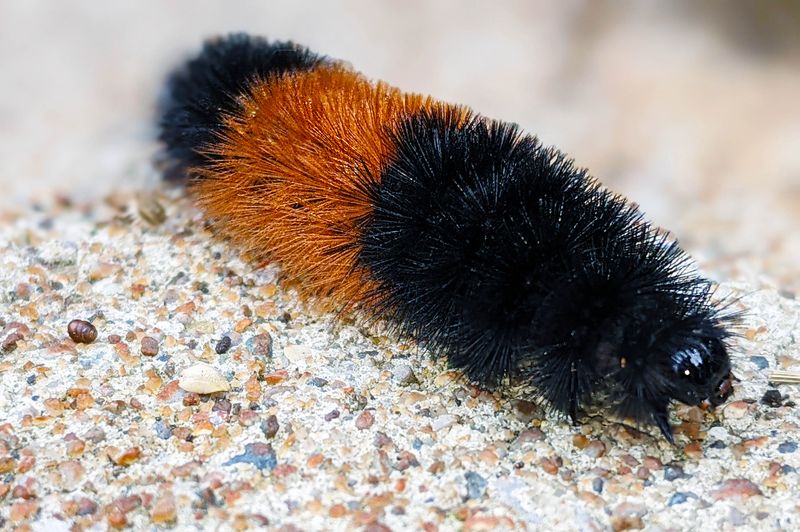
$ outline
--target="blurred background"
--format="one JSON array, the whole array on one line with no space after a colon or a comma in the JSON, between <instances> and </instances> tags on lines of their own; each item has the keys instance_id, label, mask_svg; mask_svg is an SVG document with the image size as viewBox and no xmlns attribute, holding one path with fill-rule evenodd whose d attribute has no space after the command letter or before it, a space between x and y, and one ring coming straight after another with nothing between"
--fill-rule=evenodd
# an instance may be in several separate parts
<instances>
[{"instance_id":1,"label":"blurred background","mask_svg":"<svg viewBox=\"0 0 800 532\"><path fill-rule=\"evenodd\" d=\"M85 201L113 190L153 187L158 179L150 161L156 152L154 108L166 71L197 50L204 37L231 31L247 31L278 39L291 39L328 55L346 60L369 76L386 80L399 87L470 105L487 116L517 122L547 143L560 147L609 187L637 201L655 223L671 230L718 279L741 279L762 271L788 295L800 288L800 1L785 0L734 2L569 0L556 2L522 0L501 2L408 0L401 2L357 0L328 2L255 0L234 2L186 0L88 1L2 0L0 12L0 209L20 210L63 193Z\"/></svg>"}]
</instances>

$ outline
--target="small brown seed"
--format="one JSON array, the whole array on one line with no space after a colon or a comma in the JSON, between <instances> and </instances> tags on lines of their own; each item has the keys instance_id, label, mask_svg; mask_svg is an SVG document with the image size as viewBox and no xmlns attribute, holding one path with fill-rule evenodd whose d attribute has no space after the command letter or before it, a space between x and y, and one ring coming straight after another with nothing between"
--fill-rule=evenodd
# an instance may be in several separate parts
<instances>
[{"instance_id":1,"label":"small brown seed","mask_svg":"<svg viewBox=\"0 0 800 532\"><path fill-rule=\"evenodd\" d=\"M98 331L90 322L83 320L75 319L68 324L67 331L71 339L75 342L88 344L93 342L97 337Z\"/></svg>"}]
</instances>

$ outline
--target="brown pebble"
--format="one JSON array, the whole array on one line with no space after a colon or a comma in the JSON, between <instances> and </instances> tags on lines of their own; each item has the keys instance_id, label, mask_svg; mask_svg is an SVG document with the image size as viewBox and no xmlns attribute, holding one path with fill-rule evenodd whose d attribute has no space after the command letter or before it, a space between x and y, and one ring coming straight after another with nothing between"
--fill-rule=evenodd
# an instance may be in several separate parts
<instances>
[{"instance_id":1,"label":"brown pebble","mask_svg":"<svg viewBox=\"0 0 800 532\"><path fill-rule=\"evenodd\" d=\"M636 475L639 479L646 480L650 477L650 472L648 468L644 467L639 467L637 470Z\"/></svg>"},{"instance_id":2,"label":"brown pebble","mask_svg":"<svg viewBox=\"0 0 800 532\"><path fill-rule=\"evenodd\" d=\"M525 443L537 441L541 441L545 439L545 435L540 429L536 428L532 428L524 431L519 434L515 440L511 444L512 449L517 449L523 446Z\"/></svg>"},{"instance_id":3,"label":"brown pebble","mask_svg":"<svg viewBox=\"0 0 800 532\"><path fill-rule=\"evenodd\" d=\"M120 343L122 339L119 335L115 334L110 334L108 337L108 342L111 344L115 344Z\"/></svg>"},{"instance_id":4,"label":"brown pebble","mask_svg":"<svg viewBox=\"0 0 800 532\"><path fill-rule=\"evenodd\" d=\"M68 334L74 342L88 344L93 342L97 337L97 330L92 324L85 320L75 319L68 323L67 330Z\"/></svg>"},{"instance_id":5,"label":"brown pebble","mask_svg":"<svg viewBox=\"0 0 800 532\"><path fill-rule=\"evenodd\" d=\"M273 342L271 336L267 333L262 333L255 336L251 339L250 344L252 347L252 355L268 358L272 357L272 348Z\"/></svg>"},{"instance_id":6,"label":"brown pebble","mask_svg":"<svg viewBox=\"0 0 800 532\"><path fill-rule=\"evenodd\" d=\"M20 334L15 332L10 334L4 339L0 345L0 349L4 352L9 352L14 351L17 347L17 342L25 338Z\"/></svg>"},{"instance_id":7,"label":"brown pebble","mask_svg":"<svg viewBox=\"0 0 800 532\"><path fill-rule=\"evenodd\" d=\"M150 517L153 524L163 524L174 523L177 518L177 510L174 496L169 491L160 496L154 503L150 513Z\"/></svg>"},{"instance_id":8,"label":"brown pebble","mask_svg":"<svg viewBox=\"0 0 800 532\"><path fill-rule=\"evenodd\" d=\"M687 457L695 459L698 459L702 457L703 453L702 445L698 442L694 442L687 444L684 448L684 452Z\"/></svg>"},{"instance_id":9,"label":"brown pebble","mask_svg":"<svg viewBox=\"0 0 800 532\"><path fill-rule=\"evenodd\" d=\"M166 213L163 206L160 203L153 192L142 192L137 196L138 204L138 212L142 219L151 225L158 226L166 220Z\"/></svg>"},{"instance_id":10,"label":"brown pebble","mask_svg":"<svg viewBox=\"0 0 800 532\"><path fill-rule=\"evenodd\" d=\"M130 465L139 459L141 455L141 450L137 447L132 447L124 450L114 447L109 447L106 451L107 456L117 465L126 466Z\"/></svg>"},{"instance_id":11,"label":"brown pebble","mask_svg":"<svg viewBox=\"0 0 800 532\"><path fill-rule=\"evenodd\" d=\"M574 435L572 440L573 442L573 446L579 449L583 449L589 444L589 440L585 435L581 434Z\"/></svg>"},{"instance_id":12,"label":"brown pebble","mask_svg":"<svg viewBox=\"0 0 800 532\"><path fill-rule=\"evenodd\" d=\"M124 513L117 508L113 507L108 509L106 515L106 519L108 524L111 528L120 529L125 528L128 523L127 519Z\"/></svg>"},{"instance_id":13,"label":"brown pebble","mask_svg":"<svg viewBox=\"0 0 800 532\"><path fill-rule=\"evenodd\" d=\"M277 418L275 415L271 415L266 418L262 424L262 430L268 439L274 438L279 430L280 426Z\"/></svg>"},{"instance_id":14,"label":"brown pebble","mask_svg":"<svg viewBox=\"0 0 800 532\"><path fill-rule=\"evenodd\" d=\"M9 517L12 522L19 522L31 518L39 509L39 504L35 501L26 501L28 500L14 503L9 510Z\"/></svg>"},{"instance_id":15,"label":"brown pebble","mask_svg":"<svg viewBox=\"0 0 800 532\"><path fill-rule=\"evenodd\" d=\"M606 446L601 440L596 440L589 443L584 450L587 455L593 458L598 458L603 456L606 452Z\"/></svg>"},{"instance_id":16,"label":"brown pebble","mask_svg":"<svg viewBox=\"0 0 800 532\"><path fill-rule=\"evenodd\" d=\"M762 495L760 488L754 483L747 479L738 478L736 479L728 479L721 483L719 487L711 492L711 496L716 500L725 500L729 499L742 500L757 495Z\"/></svg>"},{"instance_id":17,"label":"brown pebble","mask_svg":"<svg viewBox=\"0 0 800 532\"><path fill-rule=\"evenodd\" d=\"M432 463L428 468L428 472L432 474L436 474L440 473L445 470L445 465L443 461L437 460Z\"/></svg>"},{"instance_id":18,"label":"brown pebble","mask_svg":"<svg viewBox=\"0 0 800 532\"><path fill-rule=\"evenodd\" d=\"M358 429L363 430L370 428L374 422L374 417L373 413L369 410L365 410L356 418L355 424Z\"/></svg>"},{"instance_id":19,"label":"brown pebble","mask_svg":"<svg viewBox=\"0 0 800 532\"><path fill-rule=\"evenodd\" d=\"M141 354L145 356L154 356L158 354L159 350L159 345L157 341L153 338L149 336L144 336L141 341Z\"/></svg>"},{"instance_id":20,"label":"brown pebble","mask_svg":"<svg viewBox=\"0 0 800 532\"><path fill-rule=\"evenodd\" d=\"M663 465L662 461L659 458L651 456L646 456L642 462L643 466L651 470L658 470L662 469Z\"/></svg>"},{"instance_id":21,"label":"brown pebble","mask_svg":"<svg viewBox=\"0 0 800 532\"><path fill-rule=\"evenodd\" d=\"M186 392L183 398L182 402L184 406L193 406L198 404L200 400L200 396L198 393L190 392Z\"/></svg>"},{"instance_id":22,"label":"brown pebble","mask_svg":"<svg viewBox=\"0 0 800 532\"><path fill-rule=\"evenodd\" d=\"M544 457L540 459L540 464L543 470L547 473L553 475L557 474L559 467L557 462L550 458Z\"/></svg>"},{"instance_id":23,"label":"brown pebble","mask_svg":"<svg viewBox=\"0 0 800 532\"><path fill-rule=\"evenodd\" d=\"M8 456L0 458L0 474L4 474L12 472L16 469L17 461L11 457Z\"/></svg>"},{"instance_id":24,"label":"brown pebble","mask_svg":"<svg viewBox=\"0 0 800 532\"><path fill-rule=\"evenodd\" d=\"M512 403L516 417L523 423L528 423L534 419L535 419L540 410L537 404L533 402L524 400L513 400Z\"/></svg>"}]
</instances>

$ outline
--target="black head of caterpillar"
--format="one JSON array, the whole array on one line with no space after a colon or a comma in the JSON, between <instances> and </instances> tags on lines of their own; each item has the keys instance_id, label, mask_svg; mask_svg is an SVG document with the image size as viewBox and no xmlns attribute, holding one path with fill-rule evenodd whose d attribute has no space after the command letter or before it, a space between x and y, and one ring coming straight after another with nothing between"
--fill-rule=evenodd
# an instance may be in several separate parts
<instances>
[{"instance_id":1,"label":"black head of caterpillar","mask_svg":"<svg viewBox=\"0 0 800 532\"><path fill-rule=\"evenodd\" d=\"M400 332L414 337L480 384L493 386L505 378L529 382L554 409L576 418L580 406L604 392L618 413L658 427L669 441L673 441L667 415L670 401L721 403L730 393L730 364L725 345L730 318L711 302L711 284L697 275L684 251L643 221L640 210L604 189L557 150L543 147L535 137L521 134L516 126L466 114L460 109L442 106L410 117L395 133L396 154L373 187L374 213L364 225L360 261L380 284L370 301L376 315L389 316Z\"/></svg>"}]
</instances>

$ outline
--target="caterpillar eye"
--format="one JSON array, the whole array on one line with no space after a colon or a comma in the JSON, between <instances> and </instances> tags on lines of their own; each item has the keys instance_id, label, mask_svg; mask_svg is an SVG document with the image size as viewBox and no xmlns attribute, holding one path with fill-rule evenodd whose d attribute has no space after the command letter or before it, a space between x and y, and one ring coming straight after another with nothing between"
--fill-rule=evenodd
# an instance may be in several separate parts
<instances>
[{"instance_id":1,"label":"caterpillar eye","mask_svg":"<svg viewBox=\"0 0 800 532\"><path fill-rule=\"evenodd\" d=\"M717 406L723 403L733 392L732 382L734 378L730 371L730 365L724 345L719 340L704 340L674 353L671 358L672 364L672 371L675 378L672 395L675 399L690 405L697 405L706 402L712 406Z\"/></svg>"},{"instance_id":2,"label":"caterpillar eye","mask_svg":"<svg viewBox=\"0 0 800 532\"><path fill-rule=\"evenodd\" d=\"M709 352L704 346L698 346L676 352L672 358L674 374L682 380L697 384L703 384L710 375L710 371L708 358Z\"/></svg>"}]
</instances>

